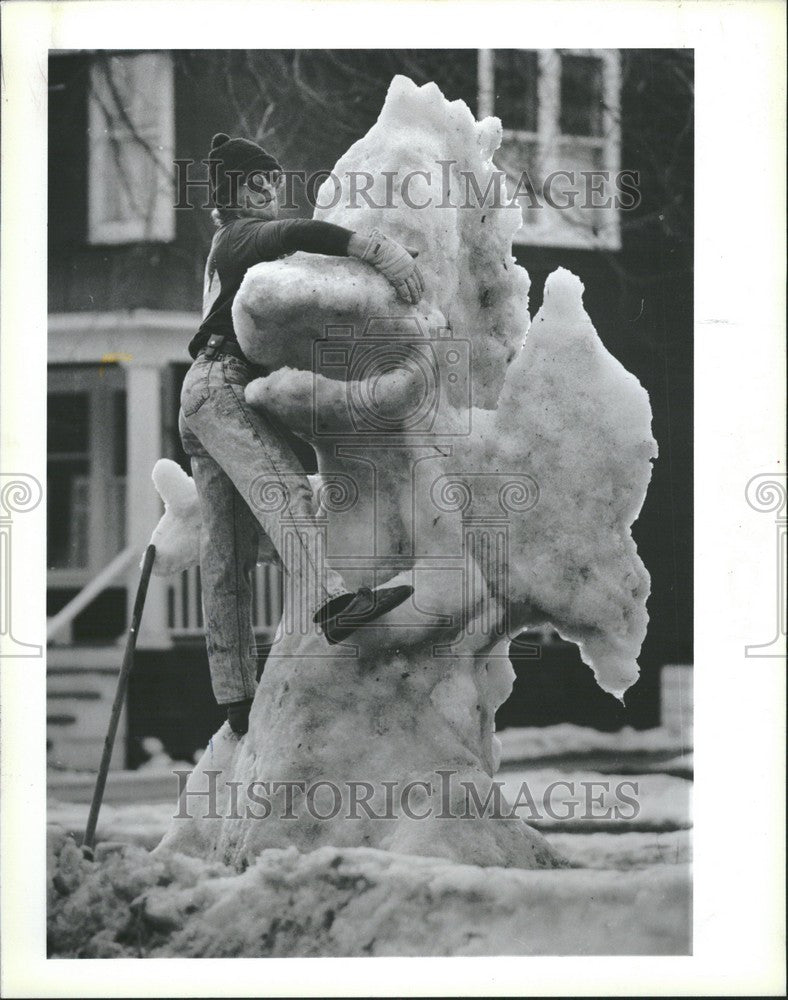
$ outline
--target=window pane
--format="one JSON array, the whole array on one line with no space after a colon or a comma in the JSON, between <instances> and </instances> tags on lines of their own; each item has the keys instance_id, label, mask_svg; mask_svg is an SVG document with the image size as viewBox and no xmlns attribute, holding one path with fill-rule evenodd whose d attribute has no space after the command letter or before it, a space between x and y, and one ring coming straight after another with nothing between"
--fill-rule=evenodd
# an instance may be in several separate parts
<instances>
[{"instance_id":1,"label":"window pane","mask_svg":"<svg viewBox=\"0 0 788 1000\"><path fill-rule=\"evenodd\" d=\"M62 453L81 454L86 455L88 451L89 403L88 393L51 393L48 397L47 423L48 427L48 453L53 454Z\"/></svg>"},{"instance_id":2,"label":"window pane","mask_svg":"<svg viewBox=\"0 0 788 1000\"><path fill-rule=\"evenodd\" d=\"M105 175L102 179L102 207L103 219L108 222L119 222L125 220L129 214L126 193L126 187L130 182L128 172L125 166L125 151L128 145L127 139L121 135L114 134L107 137L107 147L111 154L104 163ZM111 165L115 169L109 169Z\"/></svg>"},{"instance_id":3,"label":"window pane","mask_svg":"<svg viewBox=\"0 0 788 1000\"><path fill-rule=\"evenodd\" d=\"M114 452L113 461L113 470L115 475L120 477L125 476L127 469L127 430L126 391L118 390L113 393L114 425L113 431L114 435L113 448Z\"/></svg>"},{"instance_id":4,"label":"window pane","mask_svg":"<svg viewBox=\"0 0 788 1000\"><path fill-rule=\"evenodd\" d=\"M174 236L174 216L169 165L173 154L173 76L171 56L167 53L147 53L95 58L91 69L89 169L89 228L91 241L113 243L140 240L171 240Z\"/></svg>"},{"instance_id":5,"label":"window pane","mask_svg":"<svg viewBox=\"0 0 788 1000\"><path fill-rule=\"evenodd\" d=\"M495 51L494 87L495 99L495 115L501 119L504 129L536 132L538 125L537 80L537 53L532 51L499 49Z\"/></svg>"},{"instance_id":6,"label":"window pane","mask_svg":"<svg viewBox=\"0 0 788 1000\"><path fill-rule=\"evenodd\" d=\"M47 488L47 525L48 565L52 568L80 568L88 565L89 465L87 459L74 460L66 459L50 459L48 463Z\"/></svg>"},{"instance_id":7,"label":"window pane","mask_svg":"<svg viewBox=\"0 0 788 1000\"><path fill-rule=\"evenodd\" d=\"M107 533L108 551L114 555L118 553L126 546L126 520L127 502L126 485L127 481L125 476L114 476L109 485L109 516L107 524Z\"/></svg>"},{"instance_id":8,"label":"window pane","mask_svg":"<svg viewBox=\"0 0 788 1000\"><path fill-rule=\"evenodd\" d=\"M601 136L603 113L602 64L600 59L586 56L564 55L561 61L561 102L560 129L563 134L581 136Z\"/></svg>"},{"instance_id":9,"label":"window pane","mask_svg":"<svg viewBox=\"0 0 788 1000\"><path fill-rule=\"evenodd\" d=\"M110 97L113 106L127 116L132 117L134 112L133 104L135 94L134 63L134 57L114 55L103 59L99 57L98 66L106 85L106 90Z\"/></svg>"}]
</instances>

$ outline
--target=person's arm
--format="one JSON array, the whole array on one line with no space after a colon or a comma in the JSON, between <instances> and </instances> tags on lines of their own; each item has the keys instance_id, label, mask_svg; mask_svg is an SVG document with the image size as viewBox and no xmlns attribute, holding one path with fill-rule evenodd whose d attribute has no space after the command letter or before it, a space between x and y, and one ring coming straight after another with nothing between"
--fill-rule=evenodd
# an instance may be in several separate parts
<instances>
[{"instance_id":1,"label":"person's arm","mask_svg":"<svg viewBox=\"0 0 788 1000\"><path fill-rule=\"evenodd\" d=\"M420 271L415 262L419 250L404 247L375 228L366 238L353 234L348 245L348 253L368 263L379 271L394 287L399 297L405 301L414 304L420 300L424 291L424 282Z\"/></svg>"},{"instance_id":2,"label":"person's arm","mask_svg":"<svg viewBox=\"0 0 788 1000\"><path fill-rule=\"evenodd\" d=\"M317 220L291 219L279 222L282 252L302 251L333 256L347 256L349 241L353 234L351 230L334 224Z\"/></svg>"},{"instance_id":3,"label":"person's arm","mask_svg":"<svg viewBox=\"0 0 788 1000\"><path fill-rule=\"evenodd\" d=\"M354 232L351 232L350 238L348 244L347 251L347 255L359 258L362 257L366 249L368 242L368 238L365 238Z\"/></svg>"},{"instance_id":4,"label":"person's arm","mask_svg":"<svg viewBox=\"0 0 788 1000\"><path fill-rule=\"evenodd\" d=\"M262 224L257 231L256 249L261 259L274 259L283 253L299 251L337 256L351 256L370 264L390 282L401 299L412 304L419 302L424 290L423 279L414 259L418 254L417 250L404 247L375 229L369 236L363 236L338 225L317 220L292 219Z\"/></svg>"}]
</instances>

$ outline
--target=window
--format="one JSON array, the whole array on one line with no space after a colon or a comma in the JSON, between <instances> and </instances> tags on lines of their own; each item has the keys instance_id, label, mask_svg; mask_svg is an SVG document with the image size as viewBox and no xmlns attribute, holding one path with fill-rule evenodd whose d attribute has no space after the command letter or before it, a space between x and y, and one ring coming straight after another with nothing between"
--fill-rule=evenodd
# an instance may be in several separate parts
<instances>
[{"instance_id":1,"label":"window","mask_svg":"<svg viewBox=\"0 0 788 1000\"><path fill-rule=\"evenodd\" d=\"M53 585L79 585L109 562L126 544L126 404L125 375L117 364L101 365L56 365L49 369L47 467L48 564Z\"/></svg>"},{"instance_id":2,"label":"window","mask_svg":"<svg viewBox=\"0 0 788 1000\"><path fill-rule=\"evenodd\" d=\"M91 65L89 108L89 238L92 243L120 243L136 241L169 241L174 239L175 220L172 164L174 151L173 66L168 53L143 53L139 54L100 54Z\"/></svg>"},{"instance_id":3,"label":"window","mask_svg":"<svg viewBox=\"0 0 788 1000\"><path fill-rule=\"evenodd\" d=\"M502 146L494 157L498 167L505 172L510 196L516 196L523 213L523 225L514 242L534 245L620 249L619 215L613 197L620 156L620 54L611 50L479 50L478 73L480 114L500 116L504 131Z\"/></svg>"},{"instance_id":4,"label":"window","mask_svg":"<svg viewBox=\"0 0 788 1000\"><path fill-rule=\"evenodd\" d=\"M87 392L52 392L48 398L47 424L48 428L47 514L48 528L48 565L53 568L82 568L88 566L88 522L89 504L87 487L90 468L89 425L89 397Z\"/></svg>"}]
</instances>

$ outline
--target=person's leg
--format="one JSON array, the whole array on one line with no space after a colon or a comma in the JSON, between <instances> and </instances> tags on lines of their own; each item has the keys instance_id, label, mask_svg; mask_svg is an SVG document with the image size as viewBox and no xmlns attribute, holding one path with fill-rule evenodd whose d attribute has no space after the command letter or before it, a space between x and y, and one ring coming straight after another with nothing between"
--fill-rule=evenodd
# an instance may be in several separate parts
<instances>
[{"instance_id":1,"label":"person's leg","mask_svg":"<svg viewBox=\"0 0 788 1000\"><path fill-rule=\"evenodd\" d=\"M244 388L254 373L240 361L226 357L210 365L204 392L189 391L184 397L184 421L202 446L221 466L277 550L288 574L288 583L301 606L293 609L302 620L311 622L316 611L330 600L347 594L342 577L325 564L325 537L315 519L313 494L304 470L276 422L251 408L245 401Z\"/></svg>"},{"instance_id":2,"label":"person's leg","mask_svg":"<svg viewBox=\"0 0 788 1000\"><path fill-rule=\"evenodd\" d=\"M189 456L202 516L200 543L200 567L207 650L214 694L219 705L237 706L245 707L246 716L257 686L254 638L251 622L251 576L256 562L258 547L258 526L230 479L188 428L181 413L179 423L184 448ZM244 725L231 719L235 731L246 730Z\"/></svg>"},{"instance_id":3,"label":"person's leg","mask_svg":"<svg viewBox=\"0 0 788 1000\"><path fill-rule=\"evenodd\" d=\"M285 603L293 618L282 625L309 634L316 624L331 645L396 608L414 592L411 585L348 593L340 575L325 564L325 537L315 519L312 491L305 473L276 422L251 408L246 402L243 390L255 373L242 362L228 356L213 361L200 357L186 376L181 397L184 425L210 456L221 466L275 547L286 570L290 592Z\"/></svg>"},{"instance_id":4,"label":"person's leg","mask_svg":"<svg viewBox=\"0 0 788 1000\"><path fill-rule=\"evenodd\" d=\"M251 577L257 556L257 532L254 520L232 483L212 456L192 456L191 463L202 515L200 550L201 576L208 654L211 663L214 692L218 703L225 704L253 697L256 687L256 670L254 640L251 622Z\"/></svg>"}]
</instances>

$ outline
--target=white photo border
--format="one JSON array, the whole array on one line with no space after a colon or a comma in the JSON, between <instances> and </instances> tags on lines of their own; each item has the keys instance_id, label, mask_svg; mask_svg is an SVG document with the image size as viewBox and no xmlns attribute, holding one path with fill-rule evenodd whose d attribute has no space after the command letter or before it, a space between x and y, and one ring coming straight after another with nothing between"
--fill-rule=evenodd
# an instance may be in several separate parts
<instances>
[{"instance_id":1,"label":"white photo border","mask_svg":"<svg viewBox=\"0 0 788 1000\"><path fill-rule=\"evenodd\" d=\"M246 48L259 37L259 48L403 47L523 47L694 48L696 59L695 484L695 710L694 953L692 957L385 959L318 959L47 960L45 956L45 658L1 660L3 804L2 813L2 994L16 997L432 995L751 995L779 993L784 985L784 915L785 659L747 659L743 649L774 630L774 526L745 503L745 486L758 473L784 472L785 360L785 5L778 0L715 2L613 0L358 2L93 1L69 3L8 2L3 8L1 451L2 471L46 479L46 392L47 58L49 49ZM44 644L46 509L43 501L18 522L13 623L20 637Z\"/></svg>"}]
</instances>

